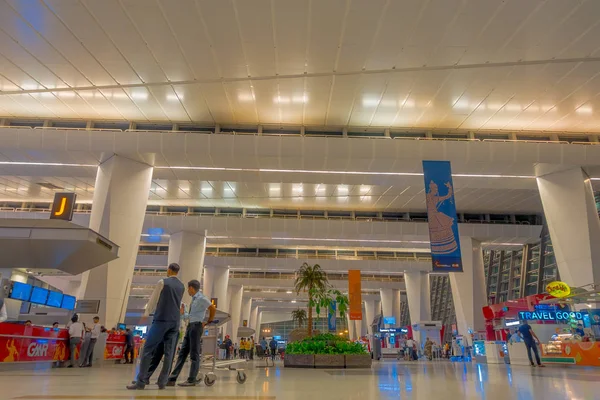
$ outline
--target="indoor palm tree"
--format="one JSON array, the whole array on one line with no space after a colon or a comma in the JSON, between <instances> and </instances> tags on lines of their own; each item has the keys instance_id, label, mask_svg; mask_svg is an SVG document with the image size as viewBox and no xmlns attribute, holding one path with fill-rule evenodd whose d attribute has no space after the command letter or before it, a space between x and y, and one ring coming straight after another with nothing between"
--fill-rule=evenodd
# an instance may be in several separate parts
<instances>
[{"instance_id":1,"label":"indoor palm tree","mask_svg":"<svg viewBox=\"0 0 600 400\"><path fill-rule=\"evenodd\" d=\"M307 318L306 310L300 309L296 309L298 310L293 310L291 314L292 316L292 321L297 322L299 327L302 327Z\"/></svg>"},{"instance_id":2,"label":"indoor palm tree","mask_svg":"<svg viewBox=\"0 0 600 400\"><path fill-rule=\"evenodd\" d=\"M326 274L318 264L311 266L305 262L296 273L295 285L295 289L298 295L302 291L308 292L309 299L308 310L308 335L312 337L313 325L313 319L312 308L314 305L315 299L313 299L313 294L315 290L324 291L328 284L328 280Z\"/></svg>"}]
</instances>

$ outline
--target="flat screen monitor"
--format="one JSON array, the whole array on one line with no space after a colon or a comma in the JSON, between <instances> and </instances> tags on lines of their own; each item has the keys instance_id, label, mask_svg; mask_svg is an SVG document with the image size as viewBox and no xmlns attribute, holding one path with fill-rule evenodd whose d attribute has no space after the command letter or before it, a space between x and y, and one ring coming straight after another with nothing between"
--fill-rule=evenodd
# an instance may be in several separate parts
<instances>
[{"instance_id":1,"label":"flat screen monitor","mask_svg":"<svg viewBox=\"0 0 600 400\"><path fill-rule=\"evenodd\" d=\"M384 324L390 325L394 325L396 324L396 320L394 316L386 316L388 317L384 317Z\"/></svg>"},{"instance_id":2,"label":"flat screen monitor","mask_svg":"<svg viewBox=\"0 0 600 400\"><path fill-rule=\"evenodd\" d=\"M39 287L35 286L37 287L33 287L30 302L37 304L45 305L47 301L49 292L49 290Z\"/></svg>"},{"instance_id":3,"label":"flat screen monitor","mask_svg":"<svg viewBox=\"0 0 600 400\"><path fill-rule=\"evenodd\" d=\"M48 297L46 304L47 306L60 308L62 304L63 296L63 294L58 292L52 291L50 291Z\"/></svg>"},{"instance_id":4,"label":"flat screen monitor","mask_svg":"<svg viewBox=\"0 0 600 400\"><path fill-rule=\"evenodd\" d=\"M125 330L126 328L126 324L122 323L118 323L120 324L117 324L117 329L120 330Z\"/></svg>"},{"instance_id":5,"label":"flat screen monitor","mask_svg":"<svg viewBox=\"0 0 600 400\"><path fill-rule=\"evenodd\" d=\"M9 296L12 300L13 299L24 301L29 301L31 295L32 289L31 285L19 282L13 282L11 292Z\"/></svg>"},{"instance_id":6,"label":"flat screen monitor","mask_svg":"<svg viewBox=\"0 0 600 400\"><path fill-rule=\"evenodd\" d=\"M139 331L143 334L146 334L147 332L147 326L135 326L134 329L135 331Z\"/></svg>"},{"instance_id":7,"label":"flat screen monitor","mask_svg":"<svg viewBox=\"0 0 600 400\"><path fill-rule=\"evenodd\" d=\"M61 306L61 308L69 310L74 310L76 301L75 296L63 295Z\"/></svg>"}]
</instances>

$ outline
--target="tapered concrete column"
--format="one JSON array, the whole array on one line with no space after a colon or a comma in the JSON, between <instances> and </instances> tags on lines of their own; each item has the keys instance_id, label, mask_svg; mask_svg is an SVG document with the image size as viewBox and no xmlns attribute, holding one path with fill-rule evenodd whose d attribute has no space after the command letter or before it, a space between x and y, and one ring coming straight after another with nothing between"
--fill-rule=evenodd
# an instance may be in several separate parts
<instances>
[{"instance_id":1,"label":"tapered concrete column","mask_svg":"<svg viewBox=\"0 0 600 400\"><path fill-rule=\"evenodd\" d=\"M536 167L537 182L561 280L574 287L578 287L600 282L600 224L595 203L593 188L589 179L585 172L579 167L562 170L556 170L556 166L541 164Z\"/></svg>"},{"instance_id":2,"label":"tapered concrete column","mask_svg":"<svg viewBox=\"0 0 600 400\"><path fill-rule=\"evenodd\" d=\"M348 331L348 336L349 340L356 340L355 324L354 323L355 321L350 320L349 315L348 313L346 317L347 321Z\"/></svg>"},{"instance_id":3,"label":"tapered concrete column","mask_svg":"<svg viewBox=\"0 0 600 400\"><path fill-rule=\"evenodd\" d=\"M227 267L207 266L204 270L204 283L203 287L205 295L210 298L217 298L217 309L223 311L227 311L228 309L229 300L227 294L229 275L229 268Z\"/></svg>"},{"instance_id":4,"label":"tapered concrete column","mask_svg":"<svg viewBox=\"0 0 600 400\"><path fill-rule=\"evenodd\" d=\"M237 334L240 323L241 312L242 304L243 286L230 286L229 289L230 297L229 312L231 316L231 320L228 324L227 330L226 331L234 342L237 340Z\"/></svg>"},{"instance_id":5,"label":"tapered concrete column","mask_svg":"<svg viewBox=\"0 0 600 400\"><path fill-rule=\"evenodd\" d=\"M486 297L486 292L482 249L481 242L469 237L460 237L460 238L463 267L463 272L449 273L451 287L456 314L457 326L458 333L468 339L469 345L473 344L472 343L470 332L485 331L485 322L483 317L482 308L487 304Z\"/></svg>"},{"instance_id":6,"label":"tapered concrete column","mask_svg":"<svg viewBox=\"0 0 600 400\"><path fill-rule=\"evenodd\" d=\"M239 326L243 326L243 321L246 320L247 322L247 327L250 327L251 308L252 306L252 298L247 297L249 298L243 298L242 303L242 305L241 318L239 322Z\"/></svg>"},{"instance_id":7,"label":"tapered concrete column","mask_svg":"<svg viewBox=\"0 0 600 400\"><path fill-rule=\"evenodd\" d=\"M375 317L375 301L373 300L366 300L365 303L365 313L364 315L366 319L367 331L368 334L373 334L372 327L371 325Z\"/></svg>"},{"instance_id":8,"label":"tapered concrete column","mask_svg":"<svg viewBox=\"0 0 600 400\"><path fill-rule=\"evenodd\" d=\"M430 292L430 282L428 273L417 271L411 271L404 273L411 324L412 325L425 321L431 321ZM420 344L424 343L425 338L420 331L413 330L415 338Z\"/></svg>"},{"instance_id":9,"label":"tapered concrete column","mask_svg":"<svg viewBox=\"0 0 600 400\"><path fill-rule=\"evenodd\" d=\"M374 312L374 316L376 316L382 313L382 305L381 300L375 300L374 307L375 305Z\"/></svg>"},{"instance_id":10,"label":"tapered concrete column","mask_svg":"<svg viewBox=\"0 0 600 400\"><path fill-rule=\"evenodd\" d=\"M131 283L142 231L153 170L152 166L115 155L98 167L89 227L119 245L119 258L82 274L81 284L78 292L80 298L95 300L100 300L99 316L102 323L109 329L124 321Z\"/></svg>"},{"instance_id":11,"label":"tapered concrete column","mask_svg":"<svg viewBox=\"0 0 600 400\"><path fill-rule=\"evenodd\" d=\"M380 289L381 302L382 308L382 317L388 317L393 316L393 310L394 294L392 289Z\"/></svg>"},{"instance_id":12,"label":"tapered concrete column","mask_svg":"<svg viewBox=\"0 0 600 400\"><path fill-rule=\"evenodd\" d=\"M259 340L262 335L261 329L262 317L262 311L258 311L257 316L256 328L255 329L256 331L254 335L253 334L256 343L258 343Z\"/></svg>"},{"instance_id":13,"label":"tapered concrete column","mask_svg":"<svg viewBox=\"0 0 600 400\"><path fill-rule=\"evenodd\" d=\"M400 290L394 288L393 293L393 315L395 318L396 322L396 326L400 326L400 320L401 298L401 294Z\"/></svg>"},{"instance_id":14,"label":"tapered concrete column","mask_svg":"<svg viewBox=\"0 0 600 400\"><path fill-rule=\"evenodd\" d=\"M259 333L256 326L258 321L258 311L259 313L258 306L256 306L252 307L252 308L250 320L250 325L249 327L255 330L257 334Z\"/></svg>"},{"instance_id":15,"label":"tapered concrete column","mask_svg":"<svg viewBox=\"0 0 600 400\"><path fill-rule=\"evenodd\" d=\"M205 250L206 246L206 236L191 232L177 232L170 236L168 256L168 264L175 263L180 265L179 279L186 285L191 280L195 279L201 282L203 275ZM189 305L192 300L186 291L182 300Z\"/></svg>"}]
</instances>

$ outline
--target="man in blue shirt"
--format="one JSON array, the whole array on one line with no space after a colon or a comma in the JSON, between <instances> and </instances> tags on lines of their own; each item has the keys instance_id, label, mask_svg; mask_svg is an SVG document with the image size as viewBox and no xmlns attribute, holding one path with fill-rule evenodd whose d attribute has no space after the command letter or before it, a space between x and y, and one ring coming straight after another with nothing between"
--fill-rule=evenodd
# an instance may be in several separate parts
<instances>
[{"instance_id":1,"label":"man in blue shirt","mask_svg":"<svg viewBox=\"0 0 600 400\"><path fill-rule=\"evenodd\" d=\"M521 325L518 329L518 335L522 338L524 342L526 347L529 360L532 367L535 367L531 353L531 349L534 352L537 364L540 367L546 367L541 363L537 344L540 342L534 331L532 330L531 326L527 324L527 321L523 320Z\"/></svg>"},{"instance_id":2,"label":"man in blue shirt","mask_svg":"<svg viewBox=\"0 0 600 400\"><path fill-rule=\"evenodd\" d=\"M212 305L210 300L200 292L200 282L197 280L192 280L188 282L188 294L192 297L188 313L183 317L189 320L189 321L176 364L167 382L167 386L174 386L189 354L191 362L189 375L187 381L179 384L179 386L195 386L200 366L201 340L206 312L208 309L209 313L207 324L213 321L216 311L216 307Z\"/></svg>"}]
</instances>

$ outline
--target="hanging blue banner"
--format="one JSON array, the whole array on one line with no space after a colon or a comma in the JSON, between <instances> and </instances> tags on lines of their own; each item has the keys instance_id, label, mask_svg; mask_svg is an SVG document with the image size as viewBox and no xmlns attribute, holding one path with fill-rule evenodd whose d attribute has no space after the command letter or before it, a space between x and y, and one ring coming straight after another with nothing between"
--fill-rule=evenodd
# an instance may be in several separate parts
<instances>
[{"instance_id":1,"label":"hanging blue banner","mask_svg":"<svg viewBox=\"0 0 600 400\"><path fill-rule=\"evenodd\" d=\"M334 332L337 330L336 327L336 303L337 302L333 301L328 309L328 329L330 332Z\"/></svg>"},{"instance_id":2,"label":"hanging blue banner","mask_svg":"<svg viewBox=\"0 0 600 400\"><path fill-rule=\"evenodd\" d=\"M430 241L433 271L456 272L463 272L457 218L450 161L423 161L423 166Z\"/></svg>"}]
</instances>

